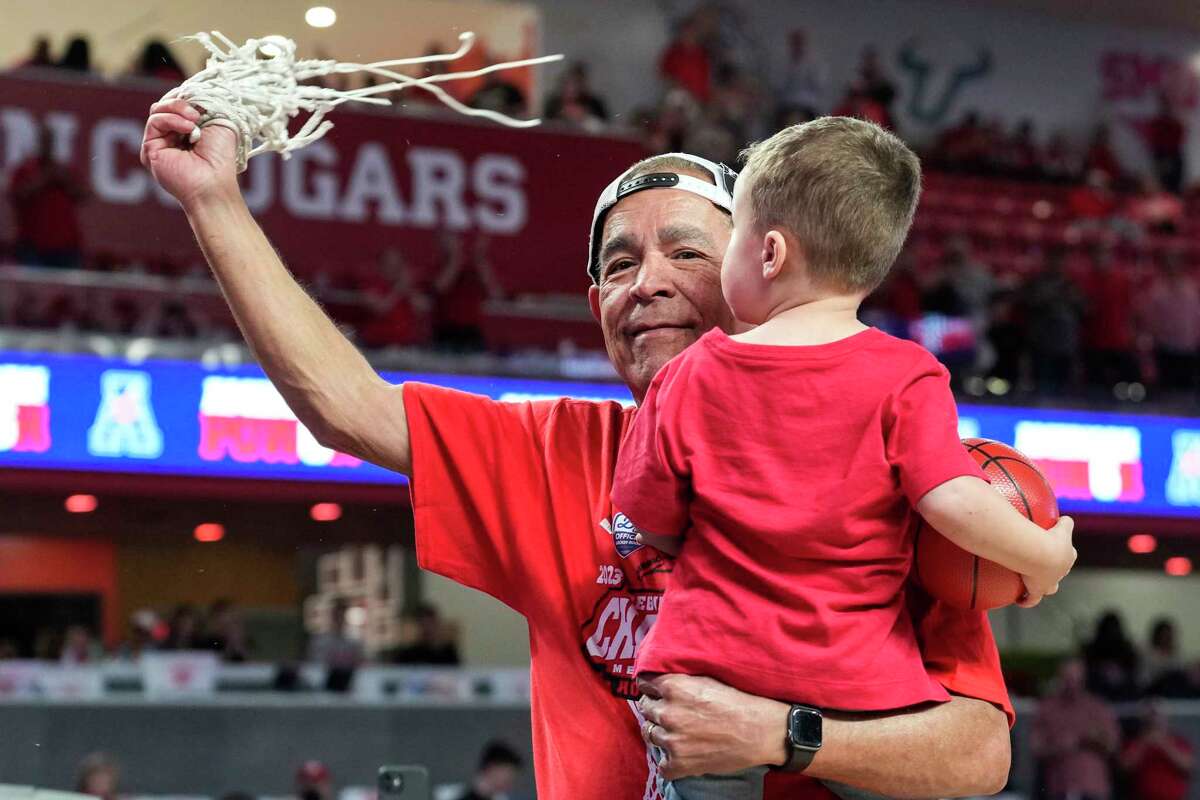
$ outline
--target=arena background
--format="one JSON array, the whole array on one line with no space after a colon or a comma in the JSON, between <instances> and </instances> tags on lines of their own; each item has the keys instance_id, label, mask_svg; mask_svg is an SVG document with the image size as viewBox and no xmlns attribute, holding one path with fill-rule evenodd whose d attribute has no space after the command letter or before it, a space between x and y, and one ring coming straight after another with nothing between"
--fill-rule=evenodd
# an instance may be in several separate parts
<instances>
[{"instance_id":1,"label":"arena background","mask_svg":"<svg viewBox=\"0 0 1200 800\"><path fill-rule=\"evenodd\" d=\"M73 790L83 762L119 764L119 796L216 798L235 789L274 798L317 785L331 797L363 797L381 763L426 763L447 799L469 781L483 746L501 739L526 758L513 797L532 797L525 623L496 601L415 569L407 491L399 477L318 447L254 367L200 258L183 217L136 162L146 107L180 79L151 41L163 42L185 76L202 66L201 49L177 37L214 28L237 40L273 32L295 38L302 53L366 61L452 48L459 31L477 31L485 47L475 63L562 51L567 63L459 88L462 100L548 120L532 132L475 123L405 94L388 111L337 110L331 135L289 160L255 158L245 178L246 198L287 262L391 380L415 377L511 400L566 394L629 400L609 366L584 299L587 224L596 192L643 153L679 148L732 162L742 144L817 113L854 113L889 124L923 154L928 176L921 210L895 276L867 305L869 322L922 342L953 369L964 433L1012 442L1040 463L1077 524L1079 564L1060 594L1033 611L999 610L991 619L1018 707L1011 795L1037 797L1045 774L1029 744L1031 718L1065 658L1083 653L1092 689L1110 700L1129 742L1138 737L1144 697L1163 696L1173 730L1200 746L1200 586L1191 570L1200 540L1199 297L1200 221L1193 177L1200 168L1200 12L1186 4L1058 1L604 2L495 3L418 0L337 3L331 28L306 25L307 3L0 3L0 357L0 782ZM57 163L52 225L28 218L29 176L44 133ZM1135 797L1136 776L1111 757L1112 797ZM1165 618L1175 635L1152 646L1150 629ZM345 616L345 633L331 635L333 616Z\"/></svg>"}]
</instances>

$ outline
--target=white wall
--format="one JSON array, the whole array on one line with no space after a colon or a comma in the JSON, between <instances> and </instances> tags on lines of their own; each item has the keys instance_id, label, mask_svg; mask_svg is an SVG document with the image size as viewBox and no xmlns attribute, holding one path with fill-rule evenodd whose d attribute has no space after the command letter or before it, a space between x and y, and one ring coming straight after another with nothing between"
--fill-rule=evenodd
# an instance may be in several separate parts
<instances>
[{"instance_id":1,"label":"white wall","mask_svg":"<svg viewBox=\"0 0 1200 800\"><path fill-rule=\"evenodd\" d=\"M460 653L466 666L526 666L530 660L527 626L522 616L488 595L462 586L432 573L424 573L422 580L425 599L439 608L445 618L459 623L462 629Z\"/></svg>"},{"instance_id":2,"label":"white wall","mask_svg":"<svg viewBox=\"0 0 1200 800\"><path fill-rule=\"evenodd\" d=\"M1091 638L1096 620L1105 610L1117 610L1123 618L1128 636L1139 646L1146 645L1152 621L1165 614L1176 622L1182 654L1190 658L1200 658L1200 577L1169 577L1159 572L1109 569L1077 569L1063 583L1060 592L1033 609L1025 610L1014 607L991 612L991 623L1001 651L1012 649L1058 652L1069 651Z\"/></svg>"}]
</instances>

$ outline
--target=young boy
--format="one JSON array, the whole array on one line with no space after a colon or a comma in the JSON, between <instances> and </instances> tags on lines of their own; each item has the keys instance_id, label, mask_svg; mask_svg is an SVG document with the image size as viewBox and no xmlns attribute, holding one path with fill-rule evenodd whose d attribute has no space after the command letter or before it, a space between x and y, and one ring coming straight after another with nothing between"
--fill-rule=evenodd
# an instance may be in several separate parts
<instances>
[{"instance_id":1,"label":"young boy","mask_svg":"<svg viewBox=\"0 0 1200 800\"><path fill-rule=\"evenodd\" d=\"M680 550L669 590L637 661L638 672L707 675L752 694L824 708L854 711L889 710L949 697L925 671L903 599L913 555L910 520L913 509L959 546L1023 574L1030 604L1055 590L1074 562L1069 517L1047 532L1025 519L991 488L958 439L956 410L946 369L921 347L864 326L855 316L861 302L885 277L907 236L920 192L920 162L902 142L875 125L848 118L827 118L788 128L750 149L734 193L733 232L722 266L722 292L739 321L757 326L732 337L715 328L659 371L621 448L612 500L653 545ZM668 798L759 798L765 767L737 775L688 779L671 784Z\"/></svg>"}]
</instances>

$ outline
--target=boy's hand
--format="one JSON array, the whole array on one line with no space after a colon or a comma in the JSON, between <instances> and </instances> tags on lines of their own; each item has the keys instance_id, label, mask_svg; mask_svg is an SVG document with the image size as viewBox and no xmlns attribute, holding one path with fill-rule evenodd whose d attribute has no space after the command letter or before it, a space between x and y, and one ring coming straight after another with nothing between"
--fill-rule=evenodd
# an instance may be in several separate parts
<instances>
[{"instance_id":1,"label":"boy's hand","mask_svg":"<svg viewBox=\"0 0 1200 800\"><path fill-rule=\"evenodd\" d=\"M1064 516L1046 533L1052 540L1049 550L1051 557L1043 569L1036 574L1022 576L1026 589L1026 594L1018 603L1021 607L1031 608L1037 605L1044 596L1053 595L1058 591L1060 582L1068 575L1077 558L1077 552L1071 543L1074 524L1072 517Z\"/></svg>"},{"instance_id":2,"label":"boy's hand","mask_svg":"<svg viewBox=\"0 0 1200 800\"><path fill-rule=\"evenodd\" d=\"M641 545L647 545L667 555L674 557L678 555L681 549L682 541L680 537L666 537L645 533L639 530L634 539Z\"/></svg>"}]
</instances>

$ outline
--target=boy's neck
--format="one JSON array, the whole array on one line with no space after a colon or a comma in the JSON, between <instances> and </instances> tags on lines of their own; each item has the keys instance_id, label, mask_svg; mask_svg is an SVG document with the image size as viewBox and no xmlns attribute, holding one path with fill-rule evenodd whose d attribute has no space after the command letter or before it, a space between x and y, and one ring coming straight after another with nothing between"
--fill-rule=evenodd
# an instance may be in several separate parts
<instances>
[{"instance_id":1,"label":"boy's neck","mask_svg":"<svg viewBox=\"0 0 1200 800\"><path fill-rule=\"evenodd\" d=\"M856 318L863 298L857 295L835 295L806 302L776 311L762 324L745 332L734 335L733 339L747 343L792 346L807 346L833 343L857 334L869 328Z\"/></svg>"}]
</instances>

